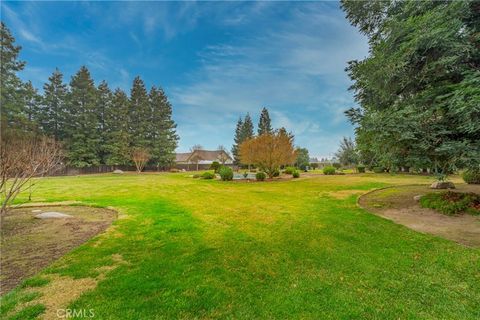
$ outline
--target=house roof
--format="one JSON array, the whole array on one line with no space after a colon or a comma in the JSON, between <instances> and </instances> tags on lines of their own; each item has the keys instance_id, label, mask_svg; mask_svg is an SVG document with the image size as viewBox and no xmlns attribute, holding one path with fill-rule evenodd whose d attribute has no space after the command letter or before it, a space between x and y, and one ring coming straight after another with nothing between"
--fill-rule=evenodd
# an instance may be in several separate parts
<instances>
[{"instance_id":1,"label":"house roof","mask_svg":"<svg viewBox=\"0 0 480 320\"><path fill-rule=\"evenodd\" d=\"M222 150L196 150L190 153L176 153L176 161L179 162L194 161L201 160L212 161L216 161L223 157L227 160L232 160L232 159L229 154Z\"/></svg>"},{"instance_id":2,"label":"house roof","mask_svg":"<svg viewBox=\"0 0 480 320\"><path fill-rule=\"evenodd\" d=\"M174 161L179 162L186 162L190 156L192 154L190 153L176 153L176 160Z\"/></svg>"}]
</instances>

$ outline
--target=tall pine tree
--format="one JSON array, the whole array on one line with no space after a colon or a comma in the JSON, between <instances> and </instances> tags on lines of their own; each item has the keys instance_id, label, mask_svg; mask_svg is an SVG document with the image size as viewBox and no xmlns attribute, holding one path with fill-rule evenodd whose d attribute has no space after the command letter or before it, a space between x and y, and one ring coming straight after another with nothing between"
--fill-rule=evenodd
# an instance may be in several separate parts
<instances>
[{"instance_id":1,"label":"tall pine tree","mask_svg":"<svg viewBox=\"0 0 480 320\"><path fill-rule=\"evenodd\" d=\"M237 123L234 140L234 144L232 148L232 153L234 160L234 164L240 164L239 151L239 147L244 141L253 137L254 133L253 122L248 112L243 121L240 117Z\"/></svg>"},{"instance_id":2,"label":"tall pine tree","mask_svg":"<svg viewBox=\"0 0 480 320\"><path fill-rule=\"evenodd\" d=\"M39 112L41 97L38 93L37 89L33 87L31 81L29 81L24 85L23 94L24 116L27 121L27 126L31 128L37 128L37 123Z\"/></svg>"},{"instance_id":3,"label":"tall pine tree","mask_svg":"<svg viewBox=\"0 0 480 320\"><path fill-rule=\"evenodd\" d=\"M148 94L143 81L138 75L134 80L131 91L130 98L129 116L130 120L129 125L129 133L131 137L131 147L138 147L147 148L151 146L149 140L151 132L151 115Z\"/></svg>"},{"instance_id":4,"label":"tall pine tree","mask_svg":"<svg viewBox=\"0 0 480 320\"><path fill-rule=\"evenodd\" d=\"M244 141L253 137L254 135L254 128L252 120L248 112L243 122L243 126L242 131L243 141Z\"/></svg>"},{"instance_id":5,"label":"tall pine tree","mask_svg":"<svg viewBox=\"0 0 480 320\"><path fill-rule=\"evenodd\" d=\"M48 79L50 81L44 85L44 94L42 100L42 106L38 116L39 124L45 133L46 134L53 137L57 140L61 140L65 139L66 113L66 99L68 91L67 87L63 82L63 75L57 68Z\"/></svg>"},{"instance_id":6,"label":"tall pine tree","mask_svg":"<svg viewBox=\"0 0 480 320\"><path fill-rule=\"evenodd\" d=\"M150 132L150 136L151 144L150 148L152 157L152 161L158 168L170 166L173 162L175 157L174 152L177 146L178 137L175 130L176 126L175 122L172 119L172 107L164 91L160 88L152 87L149 96L151 117Z\"/></svg>"},{"instance_id":7,"label":"tall pine tree","mask_svg":"<svg viewBox=\"0 0 480 320\"><path fill-rule=\"evenodd\" d=\"M96 112L98 120L98 133L100 140L99 156L102 162L105 163L106 157L108 152L106 146L107 139L106 124L106 114L107 110L111 109L112 97L112 93L107 84L106 81L102 81L97 89Z\"/></svg>"},{"instance_id":8,"label":"tall pine tree","mask_svg":"<svg viewBox=\"0 0 480 320\"><path fill-rule=\"evenodd\" d=\"M261 112L261 113L258 126L258 135L260 135L272 132L271 121L268 110L264 107Z\"/></svg>"},{"instance_id":9,"label":"tall pine tree","mask_svg":"<svg viewBox=\"0 0 480 320\"><path fill-rule=\"evenodd\" d=\"M104 120L105 146L105 164L110 165L125 165L130 163L130 153L129 125L129 101L127 95L122 90L117 88L113 94L111 103L106 105Z\"/></svg>"},{"instance_id":10,"label":"tall pine tree","mask_svg":"<svg viewBox=\"0 0 480 320\"><path fill-rule=\"evenodd\" d=\"M25 62L18 59L21 48L15 44L15 40L10 31L3 22L1 22L0 29L0 98L1 112L0 116L2 121L9 126L23 126L26 120L24 110L24 95L23 85L16 73L24 69Z\"/></svg>"},{"instance_id":11,"label":"tall pine tree","mask_svg":"<svg viewBox=\"0 0 480 320\"><path fill-rule=\"evenodd\" d=\"M242 135L243 121L241 117L239 117L239 118L236 125L234 140L234 145L233 145L231 150L234 161L235 164L239 164L240 159L239 156L239 147L240 145L243 141Z\"/></svg>"},{"instance_id":12,"label":"tall pine tree","mask_svg":"<svg viewBox=\"0 0 480 320\"><path fill-rule=\"evenodd\" d=\"M85 66L82 66L78 72L72 78L70 84L71 91L68 95L67 102L68 116L67 123L68 155L69 163L77 167L88 167L94 165L99 165L101 160L99 154L100 137L98 133L98 118L96 114L96 105L97 92L89 71Z\"/></svg>"}]
</instances>

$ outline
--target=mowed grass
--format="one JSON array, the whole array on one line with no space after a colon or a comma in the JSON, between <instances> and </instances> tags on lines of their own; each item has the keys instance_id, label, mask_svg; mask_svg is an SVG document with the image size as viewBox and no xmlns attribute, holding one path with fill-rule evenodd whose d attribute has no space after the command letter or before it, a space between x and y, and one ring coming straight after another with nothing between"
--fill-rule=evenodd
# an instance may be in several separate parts
<instances>
[{"instance_id":1,"label":"mowed grass","mask_svg":"<svg viewBox=\"0 0 480 320\"><path fill-rule=\"evenodd\" d=\"M216 318L249 319L261 318L344 319L480 319L480 250L464 247L447 240L416 232L371 214L355 205L357 197L371 189L398 184L431 183L431 178L418 176L370 174L337 176L318 176L285 181L258 183L241 183L191 179L184 173L172 174L135 174L48 178L38 182L33 202L73 200L96 206L112 206L120 212L120 218L106 232L78 248L55 263L36 277L55 275L54 279L96 279L96 285L84 290L68 303L69 308L77 310L94 310L95 319L169 319ZM3 312L26 319L48 311L49 291L25 304L20 301L36 290L25 285L4 297ZM116 265L107 272L101 270L110 265Z\"/></svg>"}]
</instances>

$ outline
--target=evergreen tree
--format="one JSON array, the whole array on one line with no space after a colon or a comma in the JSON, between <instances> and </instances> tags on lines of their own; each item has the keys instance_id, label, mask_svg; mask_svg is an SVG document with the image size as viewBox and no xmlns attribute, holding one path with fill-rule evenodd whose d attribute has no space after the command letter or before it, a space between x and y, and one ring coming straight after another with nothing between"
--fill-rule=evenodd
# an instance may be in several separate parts
<instances>
[{"instance_id":1,"label":"evergreen tree","mask_svg":"<svg viewBox=\"0 0 480 320\"><path fill-rule=\"evenodd\" d=\"M234 140L234 144L232 148L232 155L234 159L234 163L238 165L240 162L239 152L239 148L242 142L251 138L254 136L253 131L254 129L252 120L248 112L243 121L240 117L237 123Z\"/></svg>"},{"instance_id":2,"label":"evergreen tree","mask_svg":"<svg viewBox=\"0 0 480 320\"><path fill-rule=\"evenodd\" d=\"M391 1L361 2L343 0L342 5L350 22L369 38L370 55L362 61L351 61L347 70L354 83L352 89L361 108L348 110L347 115L356 126L356 136L357 146L363 158L367 156L388 169L395 170L400 167L430 168L440 174L446 174L457 168L465 166L479 167L480 161L480 103L480 53L478 49L480 26L478 22L480 7L477 1Z\"/></svg>"},{"instance_id":3,"label":"evergreen tree","mask_svg":"<svg viewBox=\"0 0 480 320\"><path fill-rule=\"evenodd\" d=\"M30 128L36 128L40 109L40 105L41 97L38 93L37 89L33 87L33 86L30 80L24 85L23 94L24 116L28 123Z\"/></svg>"},{"instance_id":4,"label":"evergreen tree","mask_svg":"<svg viewBox=\"0 0 480 320\"><path fill-rule=\"evenodd\" d=\"M112 97L111 103L107 104L105 109L104 118L105 148L105 164L110 165L125 165L130 163L130 144L128 130L129 132L129 101L127 95L122 90L117 88L113 94Z\"/></svg>"},{"instance_id":5,"label":"evergreen tree","mask_svg":"<svg viewBox=\"0 0 480 320\"><path fill-rule=\"evenodd\" d=\"M244 141L253 137L254 135L254 128L252 120L248 112L243 122L243 126L242 131L243 140L241 141Z\"/></svg>"},{"instance_id":6,"label":"evergreen tree","mask_svg":"<svg viewBox=\"0 0 480 320\"><path fill-rule=\"evenodd\" d=\"M68 91L66 86L63 82L63 75L57 68L48 79L50 81L44 85L44 94L42 100L42 105L38 116L39 124L45 133L46 134L53 137L57 140L62 140L65 138L66 114L66 99Z\"/></svg>"},{"instance_id":7,"label":"evergreen tree","mask_svg":"<svg viewBox=\"0 0 480 320\"><path fill-rule=\"evenodd\" d=\"M236 126L234 139L234 143L231 150L233 158L234 158L234 163L238 165L240 161L239 154L239 147L240 145L243 141L242 134L243 125L243 121L241 117L239 117Z\"/></svg>"},{"instance_id":8,"label":"evergreen tree","mask_svg":"<svg viewBox=\"0 0 480 320\"><path fill-rule=\"evenodd\" d=\"M71 90L67 97L67 107L68 111L67 126L67 146L69 163L77 167L86 167L100 164L99 147L101 141L98 132L98 119L96 113L97 92L89 71L85 66L82 66L78 72L72 78L70 84Z\"/></svg>"},{"instance_id":9,"label":"evergreen tree","mask_svg":"<svg viewBox=\"0 0 480 320\"><path fill-rule=\"evenodd\" d=\"M25 63L26 62L18 60L18 58L21 48L20 46L15 45L15 40L10 31L3 22L1 22L0 29L0 100L1 109L0 118L9 126L21 126L25 121L23 90L22 89L23 85L16 73L24 69Z\"/></svg>"},{"instance_id":10,"label":"evergreen tree","mask_svg":"<svg viewBox=\"0 0 480 320\"><path fill-rule=\"evenodd\" d=\"M129 132L131 139L131 147L139 147L146 148L151 147L149 140L151 125L151 115L148 94L143 81L138 76L134 79L131 91L130 98L129 116L130 120L129 125Z\"/></svg>"},{"instance_id":11,"label":"evergreen tree","mask_svg":"<svg viewBox=\"0 0 480 320\"><path fill-rule=\"evenodd\" d=\"M152 87L149 96L151 117L150 132L150 146L152 161L158 167L165 167L169 166L173 163L175 155L174 152L177 146L178 137L175 130L176 126L175 122L172 119L172 107L164 91L160 88Z\"/></svg>"},{"instance_id":12,"label":"evergreen tree","mask_svg":"<svg viewBox=\"0 0 480 320\"><path fill-rule=\"evenodd\" d=\"M97 90L96 111L98 127L98 134L100 139L100 143L99 154L102 163L105 163L106 158L107 154L107 142L106 121L106 116L107 110L111 110L112 98L112 93L105 81L102 81L98 87Z\"/></svg>"},{"instance_id":13,"label":"evergreen tree","mask_svg":"<svg viewBox=\"0 0 480 320\"><path fill-rule=\"evenodd\" d=\"M261 113L258 126L258 135L260 135L272 132L271 121L268 110L264 107L261 112Z\"/></svg>"}]
</instances>

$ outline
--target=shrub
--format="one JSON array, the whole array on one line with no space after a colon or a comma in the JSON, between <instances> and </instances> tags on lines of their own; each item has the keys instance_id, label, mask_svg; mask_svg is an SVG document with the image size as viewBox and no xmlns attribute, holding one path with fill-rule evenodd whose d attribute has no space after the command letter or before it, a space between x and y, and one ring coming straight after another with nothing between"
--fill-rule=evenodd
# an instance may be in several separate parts
<instances>
[{"instance_id":1,"label":"shrub","mask_svg":"<svg viewBox=\"0 0 480 320\"><path fill-rule=\"evenodd\" d=\"M357 168L358 173L365 173L366 171L366 170L365 166L361 165L358 165Z\"/></svg>"},{"instance_id":2,"label":"shrub","mask_svg":"<svg viewBox=\"0 0 480 320\"><path fill-rule=\"evenodd\" d=\"M298 170L296 170L292 173L292 177L295 178L299 178L300 176L300 174Z\"/></svg>"},{"instance_id":3,"label":"shrub","mask_svg":"<svg viewBox=\"0 0 480 320\"><path fill-rule=\"evenodd\" d=\"M386 170L382 167L376 166L378 167L373 167L373 169L372 169L374 173L382 173Z\"/></svg>"},{"instance_id":4,"label":"shrub","mask_svg":"<svg viewBox=\"0 0 480 320\"><path fill-rule=\"evenodd\" d=\"M216 174L221 166L219 162L217 161L213 161L210 167L211 170L215 170L214 171Z\"/></svg>"},{"instance_id":5,"label":"shrub","mask_svg":"<svg viewBox=\"0 0 480 320\"><path fill-rule=\"evenodd\" d=\"M246 171L243 173L243 177L246 179L248 176L248 172Z\"/></svg>"},{"instance_id":6,"label":"shrub","mask_svg":"<svg viewBox=\"0 0 480 320\"><path fill-rule=\"evenodd\" d=\"M274 169L276 170L273 172L273 177L279 177L280 175L280 171L278 169Z\"/></svg>"},{"instance_id":7,"label":"shrub","mask_svg":"<svg viewBox=\"0 0 480 320\"><path fill-rule=\"evenodd\" d=\"M266 174L263 172L259 172L254 176L256 176L256 180L260 181L264 181L266 177Z\"/></svg>"},{"instance_id":8,"label":"shrub","mask_svg":"<svg viewBox=\"0 0 480 320\"><path fill-rule=\"evenodd\" d=\"M293 172L297 169L294 167L289 166L291 167L286 167L284 173L287 174L293 174Z\"/></svg>"},{"instance_id":9,"label":"shrub","mask_svg":"<svg viewBox=\"0 0 480 320\"><path fill-rule=\"evenodd\" d=\"M336 169L340 169L341 168L341 164L339 163L333 163L332 166Z\"/></svg>"},{"instance_id":10,"label":"shrub","mask_svg":"<svg viewBox=\"0 0 480 320\"><path fill-rule=\"evenodd\" d=\"M317 167L318 169L318 163L310 163L310 167L313 168L314 171Z\"/></svg>"},{"instance_id":11,"label":"shrub","mask_svg":"<svg viewBox=\"0 0 480 320\"><path fill-rule=\"evenodd\" d=\"M207 171L208 172L204 172L201 176L202 179L213 179L215 176L215 174L211 172Z\"/></svg>"},{"instance_id":12,"label":"shrub","mask_svg":"<svg viewBox=\"0 0 480 320\"><path fill-rule=\"evenodd\" d=\"M480 169L469 169L465 171L462 176L463 180L468 184L480 184Z\"/></svg>"},{"instance_id":13,"label":"shrub","mask_svg":"<svg viewBox=\"0 0 480 320\"><path fill-rule=\"evenodd\" d=\"M458 213L465 212L476 215L480 214L480 195L473 193L462 193L447 191L448 192L436 193L430 193L425 195L421 197L420 201L420 205L425 208L429 208L434 209L444 214L449 215L453 215Z\"/></svg>"},{"instance_id":14,"label":"shrub","mask_svg":"<svg viewBox=\"0 0 480 320\"><path fill-rule=\"evenodd\" d=\"M333 175L337 172L336 171L335 167L331 166L327 166L323 168L323 174L328 175Z\"/></svg>"},{"instance_id":15,"label":"shrub","mask_svg":"<svg viewBox=\"0 0 480 320\"><path fill-rule=\"evenodd\" d=\"M192 176L195 180L195 178L199 178L202 176L199 174L195 174Z\"/></svg>"},{"instance_id":16,"label":"shrub","mask_svg":"<svg viewBox=\"0 0 480 320\"><path fill-rule=\"evenodd\" d=\"M222 180L225 181L229 181L233 179L233 171L230 167L224 166L222 166L219 170L219 174Z\"/></svg>"}]
</instances>

